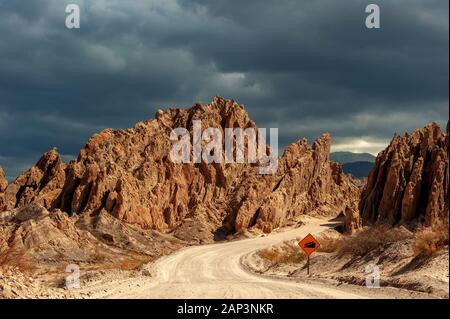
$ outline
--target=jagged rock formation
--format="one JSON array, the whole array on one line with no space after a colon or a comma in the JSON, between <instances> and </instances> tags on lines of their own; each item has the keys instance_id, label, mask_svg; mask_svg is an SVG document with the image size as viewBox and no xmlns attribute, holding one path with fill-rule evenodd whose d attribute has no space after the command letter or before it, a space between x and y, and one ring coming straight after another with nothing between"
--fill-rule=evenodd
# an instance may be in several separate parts
<instances>
[{"instance_id":1,"label":"jagged rock formation","mask_svg":"<svg viewBox=\"0 0 450 319\"><path fill-rule=\"evenodd\" d=\"M344 227L344 231L347 233L351 234L353 233L360 228L361 228L361 219L358 210L348 206L345 210Z\"/></svg>"},{"instance_id":2,"label":"jagged rock formation","mask_svg":"<svg viewBox=\"0 0 450 319\"><path fill-rule=\"evenodd\" d=\"M1 166L0 167L0 211L1 211L3 206L5 206L5 202L4 193L8 185L8 181L7 181L3 170Z\"/></svg>"},{"instance_id":3,"label":"jagged rock formation","mask_svg":"<svg viewBox=\"0 0 450 319\"><path fill-rule=\"evenodd\" d=\"M340 165L329 160L331 137L326 133L309 147L305 139L289 146L280 159L277 172L272 175L261 175L257 164L218 163L212 164L175 164L168 158L174 142L169 139L172 129L180 127L187 128L192 136L194 120L201 120L203 129L210 127L218 128L223 132L225 128L257 128L242 106L233 101L217 97L208 105L197 104L188 109L170 109L165 112L157 111L155 119L139 123L133 128L126 130L107 129L93 136L81 151L77 159L66 166L62 164L55 149L45 154L38 164L8 186L6 193L6 209L20 207L31 202L37 202L49 209L59 209L71 215L85 213L95 215L107 213L127 223L138 225L142 228L164 231L173 231L175 236L202 241L201 233L219 235L223 233L234 232L254 226L268 232L281 225L288 218L307 213L313 213L336 215L348 206L352 206L358 195L358 190L342 171Z\"/></svg>"},{"instance_id":4,"label":"jagged rock formation","mask_svg":"<svg viewBox=\"0 0 450 319\"><path fill-rule=\"evenodd\" d=\"M56 149L52 149L43 155L36 165L32 167L5 188L3 204L0 199L0 211L13 209L17 207L22 207L34 202L50 208L60 192L65 180L65 171L66 165L62 162Z\"/></svg>"},{"instance_id":5,"label":"jagged rock formation","mask_svg":"<svg viewBox=\"0 0 450 319\"><path fill-rule=\"evenodd\" d=\"M310 146L305 139L289 145L280 159L277 173L264 179L256 176L257 181L250 179L244 181L246 185L239 190L235 202L241 203L236 211L236 215L230 214L235 218L231 223L237 231L254 225L264 231L269 232L281 225L287 219L302 214L311 213L315 211L323 214L336 215L344 210L347 205L353 206L358 193L357 187L343 173L340 165L329 161L331 138L329 134L324 134Z\"/></svg>"},{"instance_id":6,"label":"jagged rock formation","mask_svg":"<svg viewBox=\"0 0 450 319\"><path fill-rule=\"evenodd\" d=\"M363 224L386 223L391 225L402 224L409 224L413 225L420 223L429 226L443 219L448 219L449 208L448 186L449 177L448 166L448 124L446 135L435 122L402 137L396 134L387 148L379 154L375 162L374 168L369 175L366 188L363 192L360 203L360 212Z\"/></svg>"}]
</instances>

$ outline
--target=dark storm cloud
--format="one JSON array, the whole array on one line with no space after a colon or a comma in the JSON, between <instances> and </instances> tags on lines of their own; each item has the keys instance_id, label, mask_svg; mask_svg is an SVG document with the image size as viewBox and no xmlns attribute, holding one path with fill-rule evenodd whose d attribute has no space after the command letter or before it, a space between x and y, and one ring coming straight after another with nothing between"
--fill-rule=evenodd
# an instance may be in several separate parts
<instances>
[{"instance_id":1,"label":"dark storm cloud","mask_svg":"<svg viewBox=\"0 0 450 319\"><path fill-rule=\"evenodd\" d=\"M448 118L448 2L407 0L397 1L377 1L381 9L381 30L367 30L364 25L366 1L290 1L232 1L228 0L206 1L165 0L157 1L76 1L42 0L20 1L0 0L0 163L11 178L37 159L41 153L56 145L67 159L75 155L91 134L105 127L126 128L140 120L152 117L157 108L173 106L190 106L196 101L208 102L215 95L233 98L244 105L260 127L279 126L280 144L285 145L302 137L313 139L326 130L333 134L336 148L376 152L389 140L394 131L402 133L436 120L444 125ZM65 5L76 2L81 8L81 30L69 30L64 27Z\"/></svg>"}]
</instances>

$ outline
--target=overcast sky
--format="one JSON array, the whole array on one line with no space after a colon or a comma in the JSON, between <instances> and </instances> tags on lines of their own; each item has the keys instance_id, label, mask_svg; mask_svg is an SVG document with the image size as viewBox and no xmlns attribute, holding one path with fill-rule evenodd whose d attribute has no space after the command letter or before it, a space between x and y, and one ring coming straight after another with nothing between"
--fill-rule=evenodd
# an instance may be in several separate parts
<instances>
[{"instance_id":1,"label":"overcast sky","mask_svg":"<svg viewBox=\"0 0 450 319\"><path fill-rule=\"evenodd\" d=\"M334 149L376 153L387 145L394 132L405 133L435 120L445 126L448 119L449 6L446 0L349 1L321 0L246 0L191 1L177 0L140 1L136 0L30 0L26 1L0 0L0 162L10 179L38 160L41 154L56 145L66 160L75 157L92 134L106 127L125 128L133 126L135 122L153 117L156 110L173 106L188 107L197 101L207 103L216 95L234 99L245 106L259 127L278 127L282 147L305 136L311 141L327 130L333 135ZM365 5L376 2L381 8L381 29L366 29L365 24ZM81 9L81 29L65 28L65 6L70 3L79 4Z\"/></svg>"}]
</instances>

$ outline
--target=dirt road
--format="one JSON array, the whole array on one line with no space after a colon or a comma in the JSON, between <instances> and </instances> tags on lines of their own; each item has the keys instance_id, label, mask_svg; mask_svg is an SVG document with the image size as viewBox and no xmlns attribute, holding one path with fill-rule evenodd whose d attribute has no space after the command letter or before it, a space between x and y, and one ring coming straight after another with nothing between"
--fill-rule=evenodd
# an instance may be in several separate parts
<instances>
[{"instance_id":1,"label":"dirt road","mask_svg":"<svg viewBox=\"0 0 450 319\"><path fill-rule=\"evenodd\" d=\"M139 276L101 284L91 288L90 297L115 298L178 298L182 299L199 298L412 298L421 298L420 294L393 288L370 289L351 285L339 285L321 280L308 279L302 282L265 277L250 272L244 269L241 263L241 258L254 251L286 240L304 236L309 233L318 233L330 227L329 223L324 220L315 219L311 218L309 223L302 227L272 234L268 236L223 243L185 248L171 255L161 258L151 266L152 277Z\"/></svg>"}]
</instances>

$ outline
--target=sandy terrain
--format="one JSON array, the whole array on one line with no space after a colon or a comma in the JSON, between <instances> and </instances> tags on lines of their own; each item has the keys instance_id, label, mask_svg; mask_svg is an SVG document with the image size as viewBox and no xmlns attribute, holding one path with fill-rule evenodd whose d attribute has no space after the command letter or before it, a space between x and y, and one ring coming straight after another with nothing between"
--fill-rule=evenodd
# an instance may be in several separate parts
<instances>
[{"instance_id":1,"label":"sandy terrain","mask_svg":"<svg viewBox=\"0 0 450 319\"><path fill-rule=\"evenodd\" d=\"M411 291L414 298L421 297L417 292L428 294L428 297L449 299L449 287L448 246L442 248L430 257L414 257L412 250L412 239L407 238L374 250L363 256L359 256L352 254L342 254L338 251L330 252L319 251L314 253L311 259L311 276L307 276L306 265L306 258L299 255L292 255L289 248L297 245L297 240L290 241L247 254L241 261L248 270L259 275L271 278L289 280L289 281L312 282L322 281L330 283L335 281L339 284L350 284L365 288L368 277L367 268L372 269L370 265L378 267L380 289L384 290L396 287L403 290L392 291L399 297L403 297L405 290ZM326 242L321 237L335 233L340 236L337 232L329 230L314 236L326 246ZM280 258L279 253L269 254L274 248L276 252L285 251L284 260L278 262L267 258ZM305 260L299 260L295 258L305 258Z\"/></svg>"},{"instance_id":2,"label":"sandy terrain","mask_svg":"<svg viewBox=\"0 0 450 319\"><path fill-rule=\"evenodd\" d=\"M81 296L99 298L271 298L426 298L430 295L394 288L369 289L365 287L341 284L336 281L312 278L296 279L286 279L263 276L253 273L245 268L242 263L243 258L256 250L287 240L303 236L309 233L316 234L329 228L330 224L326 220L307 217L307 224L299 228L274 233L264 237L246 239L224 243L185 248L171 255L163 257L151 265L146 266L148 271L154 276L144 276L140 274L128 275L103 275L87 287L77 292Z\"/></svg>"},{"instance_id":3,"label":"sandy terrain","mask_svg":"<svg viewBox=\"0 0 450 319\"><path fill-rule=\"evenodd\" d=\"M10 272L0 273L0 287L8 293L2 297L15 298L175 298L181 299L200 298L358 298L435 298L435 295L397 288L385 287L370 289L360 285L345 284L335 279L318 276L306 276L303 269L295 270L302 275L288 276L256 273L258 260L254 258L258 250L279 244L286 240L301 238L309 233L318 234L331 228L336 225L321 218L302 216L303 226L295 228L291 226L274 232L270 235L206 245L186 247L170 255L161 258L134 271L118 270L104 270L86 271L81 268L81 289L66 290L61 282L57 285L49 286L48 281L44 282ZM314 270L327 268L327 265L317 265L319 258L315 258Z\"/></svg>"}]
</instances>

